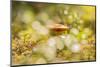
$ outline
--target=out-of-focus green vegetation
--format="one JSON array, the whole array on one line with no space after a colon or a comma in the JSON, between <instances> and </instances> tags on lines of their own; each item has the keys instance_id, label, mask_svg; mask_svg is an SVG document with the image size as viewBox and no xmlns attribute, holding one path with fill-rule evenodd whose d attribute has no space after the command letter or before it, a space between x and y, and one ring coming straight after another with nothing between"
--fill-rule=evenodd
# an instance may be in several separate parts
<instances>
[{"instance_id":1,"label":"out-of-focus green vegetation","mask_svg":"<svg viewBox=\"0 0 100 67\"><path fill-rule=\"evenodd\" d=\"M51 3L53 4L48 3L44 3L28 2L13 1L12 4L12 20L11 24L12 30L12 61L13 65L26 64L42 64L51 63L66 62L85 61L91 61L96 60L95 57L96 59L95 38L96 34L95 29L96 28L95 25L96 24L95 20L95 6L91 6L71 5L61 4L57 4Z\"/></svg>"}]
</instances>

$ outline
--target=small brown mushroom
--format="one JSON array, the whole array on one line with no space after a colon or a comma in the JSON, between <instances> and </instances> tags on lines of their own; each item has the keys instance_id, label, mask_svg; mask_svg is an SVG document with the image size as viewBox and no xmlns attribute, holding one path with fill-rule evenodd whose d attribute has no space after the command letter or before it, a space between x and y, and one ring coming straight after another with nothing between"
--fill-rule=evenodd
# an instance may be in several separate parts
<instances>
[{"instance_id":1,"label":"small brown mushroom","mask_svg":"<svg viewBox=\"0 0 100 67\"><path fill-rule=\"evenodd\" d=\"M51 33L51 34L56 35L60 35L69 29L69 28L66 24L66 26L62 24L54 23L53 24L49 24L47 27L50 29Z\"/></svg>"},{"instance_id":2,"label":"small brown mushroom","mask_svg":"<svg viewBox=\"0 0 100 67\"><path fill-rule=\"evenodd\" d=\"M51 24L48 26L51 31L56 32L62 32L68 30L68 27L62 24Z\"/></svg>"}]
</instances>

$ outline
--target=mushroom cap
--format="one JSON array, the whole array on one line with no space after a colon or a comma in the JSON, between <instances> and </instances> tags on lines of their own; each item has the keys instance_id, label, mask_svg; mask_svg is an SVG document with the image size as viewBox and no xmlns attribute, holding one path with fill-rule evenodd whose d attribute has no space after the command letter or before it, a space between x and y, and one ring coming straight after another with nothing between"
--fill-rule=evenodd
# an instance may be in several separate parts
<instances>
[{"instance_id":1,"label":"mushroom cap","mask_svg":"<svg viewBox=\"0 0 100 67\"><path fill-rule=\"evenodd\" d=\"M49 29L54 32L62 32L68 30L68 27L62 24L52 24L48 25Z\"/></svg>"}]
</instances>

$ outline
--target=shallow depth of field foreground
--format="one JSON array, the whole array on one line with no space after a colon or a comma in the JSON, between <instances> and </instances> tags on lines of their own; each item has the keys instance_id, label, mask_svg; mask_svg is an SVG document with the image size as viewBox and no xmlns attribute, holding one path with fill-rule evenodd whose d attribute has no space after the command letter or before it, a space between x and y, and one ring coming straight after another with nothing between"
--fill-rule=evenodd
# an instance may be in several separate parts
<instances>
[{"instance_id":1,"label":"shallow depth of field foreground","mask_svg":"<svg viewBox=\"0 0 100 67\"><path fill-rule=\"evenodd\" d=\"M12 37L12 65L18 65L37 64L42 64L55 63L72 62L89 61L95 61L96 59L96 44L95 40L96 34L95 28L96 28L95 10L95 6L77 5L60 4L50 3L43 3L29 2L13 1L12 4L12 16L11 18L12 20L11 24L11 28L12 32L11 31Z\"/></svg>"}]
</instances>

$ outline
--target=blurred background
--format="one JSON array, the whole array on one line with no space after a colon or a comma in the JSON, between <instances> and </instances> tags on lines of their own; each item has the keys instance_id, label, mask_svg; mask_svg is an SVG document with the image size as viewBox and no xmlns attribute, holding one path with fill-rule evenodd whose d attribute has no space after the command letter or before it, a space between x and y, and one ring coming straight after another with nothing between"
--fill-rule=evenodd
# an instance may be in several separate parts
<instances>
[{"instance_id":1,"label":"blurred background","mask_svg":"<svg viewBox=\"0 0 100 67\"><path fill-rule=\"evenodd\" d=\"M64 4L49 3L35 2L27 2L13 1L12 6L12 20L11 24L12 32L12 61L13 65L26 64L38 64L55 63L68 62L87 61L94 61L96 57L95 47L95 32L96 34L95 27L96 22L95 17L95 6L78 5Z\"/></svg>"}]
</instances>

